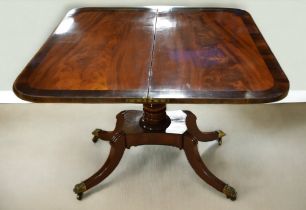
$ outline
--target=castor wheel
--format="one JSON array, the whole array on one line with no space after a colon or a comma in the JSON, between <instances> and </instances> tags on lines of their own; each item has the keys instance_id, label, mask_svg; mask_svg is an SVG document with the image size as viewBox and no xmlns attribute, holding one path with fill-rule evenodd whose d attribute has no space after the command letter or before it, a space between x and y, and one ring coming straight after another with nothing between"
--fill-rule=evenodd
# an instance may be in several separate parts
<instances>
[{"instance_id":1,"label":"castor wheel","mask_svg":"<svg viewBox=\"0 0 306 210\"><path fill-rule=\"evenodd\" d=\"M230 201L235 201L237 199L237 195L233 195L235 196L226 196L226 198L232 200Z\"/></svg>"},{"instance_id":2,"label":"castor wheel","mask_svg":"<svg viewBox=\"0 0 306 210\"><path fill-rule=\"evenodd\" d=\"M234 201L237 199L237 194L236 190L232 187L228 185L226 185L223 190L223 193L227 196L225 197L231 200Z\"/></svg>"},{"instance_id":3,"label":"castor wheel","mask_svg":"<svg viewBox=\"0 0 306 210\"><path fill-rule=\"evenodd\" d=\"M95 144L99 139L99 137L98 136L100 131L101 133L101 129L96 129L92 132L93 136L92 140Z\"/></svg>"},{"instance_id":4,"label":"castor wheel","mask_svg":"<svg viewBox=\"0 0 306 210\"><path fill-rule=\"evenodd\" d=\"M92 139L93 143L95 143L100 139L96 136L94 136Z\"/></svg>"},{"instance_id":5,"label":"castor wheel","mask_svg":"<svg viewBox=\"0 0 306 210\"><path fill-rule=\"evenodd\" d=\"M218 145L222 145L222 139L226 134L221 130L217 130L219 131L216 131L218 135L218 140L217 138L218 144Z\"/></svg>"},{"instance_id":6,"label":"castor wheel","mask_svg":"<svg viewBox=\"0 0 306 210\"><path fill-rule=\"evenodd\" d=\"M236 199L236 197L226 197L232 201L235 201Z\"/></svg>"},{"instance_id":7,"label":"castor wheel","mask_svg":"<svg viewBox=\"0 0 306 210\"><path fill-rule=\"evenodd\" d=\"M82 200L83 195L83 191L84 193L87 189L86 184L83 182L80 183L76 185L75 186L73 190L74 193L77 194L77 198L78 200Z\"/></svg>"},{"instance_id":8,"label":"castor wheel","mask_svg":"<svg viewBox=\"0 0 306 210\"><path fill-rule=\"evenodd\" d=\"M82 200L83 194L84 193L78 193L77 196L77 200Z\"/></svg>"}]
</instances>

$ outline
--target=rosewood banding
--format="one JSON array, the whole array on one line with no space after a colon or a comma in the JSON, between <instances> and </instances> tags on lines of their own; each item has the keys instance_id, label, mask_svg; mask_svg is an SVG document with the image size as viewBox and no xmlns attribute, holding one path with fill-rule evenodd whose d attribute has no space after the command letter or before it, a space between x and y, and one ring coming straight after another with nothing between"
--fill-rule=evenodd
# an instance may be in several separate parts
<instances>
[{"instance_id":1,"label":"rosewood banding","mask_svg":"<svg viewBox=\"0 0 306 210\"><path fill-rule=\"evenodd\" d=\"M66 33L60 33L54 32L40 50L29 63L14 83L13 89L17 96L25 100L36 102L89 103L145 103L151 99L156 103L227 103L236 104L273 102L283 98L288 94L289 83L287 78L249 13L238 9L218 8L174 8L169 12L145 8L82 8L70 11L63 21L64 23L73 19L75 27L71 27ZM164 22L168 23L172 27L163 27Z\"/></svg>"},{"instance_id":2,"label":"rosewood banding","mask_svg":"<svg viewBox=\"0 0 306 210\"><path fill-rule=\"evenodd\" d=\"M183 149L190 164L197 174L210 185L234 201L237 196L235 189L225 183L210 172L202 160L197 147L198 142L217 140L220 146L224 135L223 131L201 132L196 124L196 116L189 111L179 114L166 113L166 103L264 103L279 100L288 95L289 83L287 78L249 13L240 9L217 8L173 8L169 11L145 8L80 8L69 12L60 25L15 81L13 89L18 97L35 102L94 103L144 103L142 111L129 110L118 113L116 128L111 133L97 128L93 133L93 142L97 142L99 139L109 141L111 145L110 155L104 165L94 175L74 187L74 191L80 200L84 192L100 183L116 168L126 148L141 145L168 145ZM66 32L60 31L62 25L72 21L73 25L66 28Z\"/></svg>"}]
</instances>

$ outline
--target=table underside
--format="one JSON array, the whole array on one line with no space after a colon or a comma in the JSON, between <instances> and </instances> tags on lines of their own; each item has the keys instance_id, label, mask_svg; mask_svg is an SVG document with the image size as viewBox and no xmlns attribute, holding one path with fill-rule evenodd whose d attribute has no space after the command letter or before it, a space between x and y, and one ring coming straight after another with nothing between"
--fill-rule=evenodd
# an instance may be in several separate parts
<instances>
[{"instance_id":1,"label":"table underside","mask_svg":"<svg viewBox=\"0 0 306 210\"><path fill-rule=\"evenodd\" d=\"M142 8L81 8L69 12L44 45L25 68L14 84L14 91L21 98L36 102L51 102L116 103L120 102L127 103L259 103L275 101L285 97L288 91L289 83L281 68L250 15L246 12L238 9L206 8L173 8L169 10Z\"/></svg>"}]
</instances>

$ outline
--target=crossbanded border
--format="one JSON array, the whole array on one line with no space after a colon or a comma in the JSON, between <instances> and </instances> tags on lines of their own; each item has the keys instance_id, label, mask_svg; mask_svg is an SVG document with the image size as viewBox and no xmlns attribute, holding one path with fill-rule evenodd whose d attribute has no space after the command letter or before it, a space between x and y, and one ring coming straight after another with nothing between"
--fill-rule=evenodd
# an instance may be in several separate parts
<instances>
[{"instance_id":1,"label":"crossbanded border","mask_svg":"<svg viewBox=\"0 0 306 210\"><path fill-rule=\"evenodd\" d=\"M283 99L279 101L271 103L299 103L306 102L306 90L289 90L288 95ZM30 103L32 102L25 101L17 97L12 90L4 90L0 91L0 103Z\"/></svg>"}]
</instances>

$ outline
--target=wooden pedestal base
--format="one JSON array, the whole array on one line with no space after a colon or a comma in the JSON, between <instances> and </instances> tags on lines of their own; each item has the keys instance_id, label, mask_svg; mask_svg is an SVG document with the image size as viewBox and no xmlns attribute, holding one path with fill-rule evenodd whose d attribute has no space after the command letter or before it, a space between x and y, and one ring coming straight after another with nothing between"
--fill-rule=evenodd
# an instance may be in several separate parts
<instances>
[{"instance_id":1,"label":"wooden pedestal base","mask_svg":"<svg viewBox=\"0 0 306 210\"><path fill-rule=\"evenodd\" d=\"M84 192L95 186L105 179L116 167L120 161L126 148L130 148L131 146L146 145L165 145L172 146L183 149L190 164L196 173L206 182L217 190L225 194L228 199L235 200L237 196L235 189L226 184L210 172L202 160L197 147L199 141L204 142L217 140L220 146L221 145L223 136L226 135L221 131L207 132L201 132L196 125L196 116L189 111L173 111L166 114L165 110L162 106L158 106L159 114L153 110L146 116L146 111L144 108L144 112L132 110L120 112L117 116L117 122L114 131L108 132L97 128L93 133L94 137L92 142L96 142L100 139L110 142L111 148L109 156L102 168L89 178L74 187L74 192L77 194L79 201L82 197ZM165 124L157 127L158 117L155 116L162 116L158 119ZM148 126L145 119L151 120Z\"/></svg>"}]
</instances>

